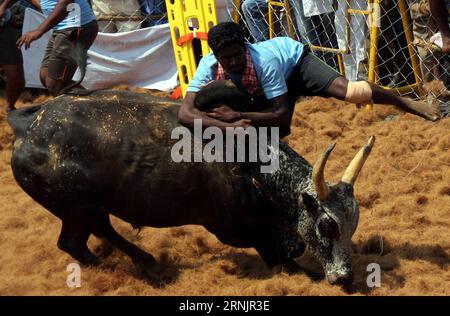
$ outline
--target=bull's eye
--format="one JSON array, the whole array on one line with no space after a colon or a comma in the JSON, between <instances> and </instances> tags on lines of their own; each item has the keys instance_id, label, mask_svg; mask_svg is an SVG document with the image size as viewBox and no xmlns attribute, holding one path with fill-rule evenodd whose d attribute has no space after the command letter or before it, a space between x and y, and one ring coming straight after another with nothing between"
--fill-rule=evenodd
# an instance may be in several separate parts
<instances>
[{"instance_id":1,"label":"bull's eye","mask_svg":"<svg viewBox=\"0 0 450 316\"><path fill-rule=\"evenodd\" d=\"M339 229L337 223L332 219L328 217L323 217L320 221L318 225L318 228L319 232L323 237L331 239L337 239L339 236Z\"/></svg>"}]
</instances>

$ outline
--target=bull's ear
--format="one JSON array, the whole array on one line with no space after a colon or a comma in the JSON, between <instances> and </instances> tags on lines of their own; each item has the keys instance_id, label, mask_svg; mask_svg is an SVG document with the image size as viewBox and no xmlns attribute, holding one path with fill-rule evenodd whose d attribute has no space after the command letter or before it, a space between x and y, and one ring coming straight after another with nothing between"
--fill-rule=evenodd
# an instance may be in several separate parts
<instances>
[{"instance_id":1,"label":"bull's ear","mask_svg":"<svg viewBox=\"0 0 450 316\"><path fill-rule=\"evenodd\" d=\"M302 193L302 197L303 203L307 210L312 214L317 214L319 206L315 198L310 195L306 193Z\"/></svg>"}]
</instances>

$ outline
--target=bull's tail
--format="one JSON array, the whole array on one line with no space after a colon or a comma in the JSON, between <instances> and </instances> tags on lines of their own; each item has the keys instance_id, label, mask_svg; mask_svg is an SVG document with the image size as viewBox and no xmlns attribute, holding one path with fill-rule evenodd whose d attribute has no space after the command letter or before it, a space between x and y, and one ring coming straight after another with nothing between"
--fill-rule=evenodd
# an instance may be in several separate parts
<instances>
[{"instance_id":1,"label":"bull's tail","mask_svg":"<svg viewBox=\"0 0 450 316\"><path fill-rule=\"evenodd\" d=\"M7 119L9 124L13 130L16 138L19 138L25 136L26 130L32 123L36 117L37 113L41 108L41 105L37 105L29 107L15 110L9 112Z\"/></svg>"}]
</instances>

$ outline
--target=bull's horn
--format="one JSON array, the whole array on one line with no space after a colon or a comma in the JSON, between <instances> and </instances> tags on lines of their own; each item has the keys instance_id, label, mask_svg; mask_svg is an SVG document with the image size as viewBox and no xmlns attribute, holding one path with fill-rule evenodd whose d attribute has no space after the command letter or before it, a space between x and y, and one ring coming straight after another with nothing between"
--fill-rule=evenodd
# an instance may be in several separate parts
<instances>
[{"instance_id":1,"label":"bull's horn","mask_svg":"<svg viewBox=\"0 0 450 316\"><path fill-rule=\"evenodd\" d=\"M358 177L359 173L363 166L370 153L374 143L376 137L371 136L367 144L365 144L353 159L347 168L343 176L341 181L352 185L354 184L357 177Z\"/></svg>"},{"instance_id":2,"label":"bull's horn","mask_svg":"<svg viewBox=\"0 0 450 316\"><path fill-rule=\"evenodd\" d=\"M328 186L325 182L324 175L324 169L328 158L331 152L335 148L336 143L332 143L324 152L321 157L317 160L313 168L312 177L314 188L320 200L324 200L328 197L330 190Z\"/></svg>"}]
</instances>

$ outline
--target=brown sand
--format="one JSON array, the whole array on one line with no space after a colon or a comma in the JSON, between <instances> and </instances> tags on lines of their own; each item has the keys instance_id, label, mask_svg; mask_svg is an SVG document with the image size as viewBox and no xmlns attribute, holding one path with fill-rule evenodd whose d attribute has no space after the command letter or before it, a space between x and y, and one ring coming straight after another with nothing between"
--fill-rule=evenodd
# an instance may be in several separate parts
<instances>
[{"instance_id":1,"label":"brown sand","mask_svg":"<svg viewBox=\"0 0 450 316\"><path fill-rule=\"evenodd\" d=\"M130 225L113 218L113 224L122 235L153 254L158 260L158 265L150 270L148 278L138 271L129 258L117 250L98 267L81 269L81 288L67 288L67 265L75 261L55 246L61 225L59 220L31 199L16 183L12 175L10 165L12 134L5 120L4 99L0 99L0 295L346 295L450 295L450 118L433 123L399 111L389 106L376 105L372 111L334 100L315 97L305 99L298 103L293 120L292 134L288 140L291 146L312 163L330 142L337 140L337 145L327 165L326 176L329 181L337 182L353 156L372 134L378 137L375 146L355 185L356 196L360 204L361 214L359 226L353 238L355 283L349 292L323 281L315 283L303 274L289 275L279 269L269 270L253 249L238 249L224 245L202 227L190 226L162 229L144 228L139 234ZM373 262L381 264L381 288L368 288L366 266ZM312 269L319 269L316 262L306 255L296 260L301 264ZM18 106L30 105L31 98L26 92ZM94 248L100 243L92 236L88 244ZM42 95L35 103L47 98Z\"/></svg>"}]
</instances>

